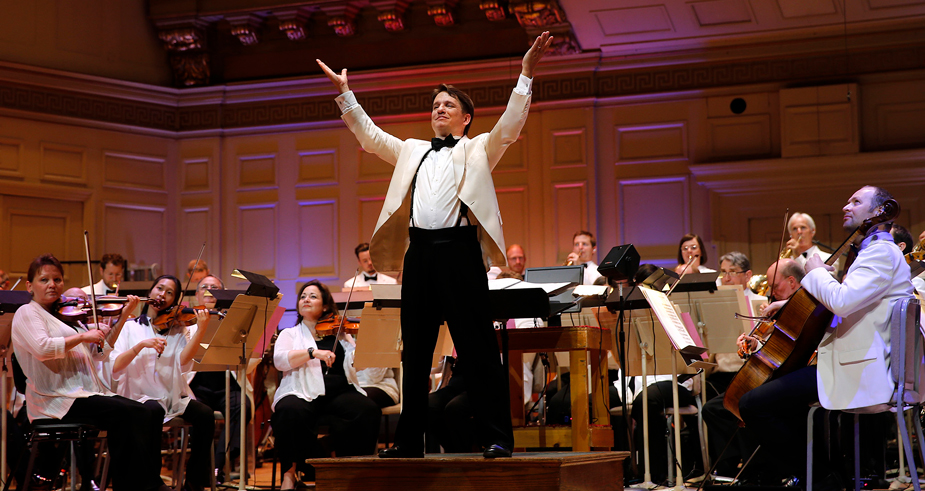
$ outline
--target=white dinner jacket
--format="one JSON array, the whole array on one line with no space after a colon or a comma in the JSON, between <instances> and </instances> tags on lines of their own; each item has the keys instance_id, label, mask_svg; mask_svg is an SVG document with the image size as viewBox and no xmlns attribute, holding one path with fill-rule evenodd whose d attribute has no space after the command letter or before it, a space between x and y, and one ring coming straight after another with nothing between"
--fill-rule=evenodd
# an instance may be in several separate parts
<instances>
[{"instance_id":1,"label":"white dinner jacket","mask_svg":"<svg viewBox=\"0 0 925 491\"><path fill-rule=\"evenodd\" d=\"M912 294L911 274L898 247L890 240L874 240L858 254L841 284L822 267L808 273L801 282L805 289L836 315L833 326L828 329L818 348L817 378L820 403L825 408L838 410L859 408L890 402L895 387L890 372L890 320L892 307L895 301Z\"/></svg>"},{"instance_id":2,"label":"white dinner jacket","mask_svg":"<svg viewBox=\"0 0 925 491\"><path fill-rule=\"evenodd\" d=\"M464 136L452 150L453 170L459 199L471 209L474 225L478 226L479 236L485 267L506 265L505 249L501 217L491 173L508 147L517 140L527 118L531 97L513 92L504 113L491 131L469 138ZM375 154L395 167L383 206L370 243L370 255L379 270L400 271L409 240L410 206L410 187L418 166L430 146L430 142L416 139L400 140L377 127L361 107L357 104L341 116L366 151Z\"/></svg>"}]
</instances>

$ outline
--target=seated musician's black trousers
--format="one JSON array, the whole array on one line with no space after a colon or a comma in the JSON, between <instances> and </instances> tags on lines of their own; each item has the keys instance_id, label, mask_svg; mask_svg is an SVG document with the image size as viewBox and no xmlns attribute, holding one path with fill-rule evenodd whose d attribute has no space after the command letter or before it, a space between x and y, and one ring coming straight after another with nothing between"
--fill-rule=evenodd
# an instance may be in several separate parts
<instances>
[{"instance_id":1,"label":"seated musician's black trousers","mask_svg":"<svg viewBox=\"0 0 925 491\"><path fill-rule=\"evenodd\" d=\"M764 384L746 393L740 400L739 409L745 425L749 432L757 436L761 449L751 465L757 464L760 468L765 461L768 465L762 468L762 477L767 481L766 475L771 474L773 478L794 476L805 477L806 452L794 451L795 448L805 449L806 437L806 418L811 404L818 402L816 366L807 366ZM823 443L814 448L826 447ZM820 464L824 462L813 459Z\"/></svg>"},{"instance_id":2,"label":"seated musician's black trousers","mask_svg":"<svg viewBox=\"0 0 925 491\"><path fill-rule=\"evenodd\" d=\"M507 381L501 365L498 343L488 306L488 285L475 225L433 230L410 228L410 244L404 259L401 318L403 346L403 406L395 437L395 443L411 452L424 451L424 431L427 425L429 381L432 358L440 324L446 320L459 357L467 360L466 389L475 411L476 443L482 446L496 444L511 449L514 445Z\"/></svg>"}]
</instances>

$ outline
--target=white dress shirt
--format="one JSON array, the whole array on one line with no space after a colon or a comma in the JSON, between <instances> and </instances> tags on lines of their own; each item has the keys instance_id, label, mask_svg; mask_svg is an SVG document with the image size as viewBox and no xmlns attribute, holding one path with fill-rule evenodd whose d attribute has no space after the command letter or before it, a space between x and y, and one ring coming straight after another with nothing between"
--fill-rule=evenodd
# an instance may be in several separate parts
<instances>
[{"instance_id":1,"label":"white dress shirt","mask_svg":"<svg viewBox=\"0 0 925 491\"><path fill-rule=\"evenodd\" d=\"M593 285L596 279L602 276L598 271L598 265L593 261L590 261L583 263L586 267L584 271L583 284L588 285Z\"/></svg>"},{"instance_id":2,"label":"white dress shirt","mask_svg":"<svg viewBox=\"0 0 925 491\"><path fill-rule=\"evenodd\" d=\"M103 280L101 280L93 285L93 292L97 295L105 295L109 289L107 285L105 284ZM91 292L91 286L86 286L81 288L81 290L88 294L92 293Z\"/></svg>"},{"instance_id":3,"label":"white dress shirt","mask_svg":"<svg viewBox=\"0 0 925 491\"><path fill-rule=\"evenodd\" d=\"M83 331L74 329L56 318L33 300L17 310L12 322L12 343L19 363L27 379L26 399L29 421L45 418L60 419L66 415L75 399L98 395L109 396L113 395L103 384L99 377L94 361L107 357L112 349L107 342L101 354L94 344L81 343L69 350L65 350L65 338Z\"/></svg>"},{"instance_id":4,"label":"white dress shirt","mask_svg":"<svg viewBox=\"0 0 925 491\"><path fill-rule=\"evenodd\" d=\"M344 288L356 288L365 287L374 284L397 284L397 279L380 272L375 273L376 279L367 279L367 275L365 273L361 273L355 277L355 284L354 282L354 278L349 279L344 282Z\"/></svg>"},{"instance_id":5,"label":"white dress shirt","mask_svg":"<svg viewBox=\"0 0 925 491\"><path fill-rule=\"evenodd\" d=\"M272 408L283 398L289 395L293 395L309 402L325 394L324 380L320 360L316 358L310 359L304 364L297 366L291 364L289 358L289 352L293 350L317 349L317 343L315 337L314 325L310 326L303 322L297 325L280 331L274 349L273 361L275 366L283 375L273 401ZM353 364L355 350L353 345L345 340L340 342L345 351L344 367L348 382L355 387L357 391L365 395L365 391L360 387Z\"/></svg>"},{"instance_id":6,"label":"white dress shirt","mask_svg":"<svg viewBox=\"0 0 925 491\"><path fill-rule=\"evenodd\" d=\"M452 148L444 147L437 151L431 151L426 154L418 170L412 202L412 226L427 229L435 229L455 227L459 219L461 204L458 198L453 167ZM335 99L343 114L358 104L352 91L348 91ZM521 74L514 91L521 95L530 95L532 86L532 79ZM467 135L457 139L457 142L468 139ZM465 219L462 224L469 224Z\"/></svg>"},{"instance_id":7,"label":"white dress shirt","mask_svg":"<svg viewBox=\"0 0 925 491\"><path fill-rule=\"evenodd\" d=\"M133 350L137 344L147 339L156 338L166 339L165 349L159 357L154 348L142 348L128 366L120 372L113 374L119 395L143 403L149 400L157 400L165 410L164 423L184 413L193 395L186 378L185 373L192 369L192 361L186 365L180 366L180 355L188 343L185 326L174 327L164 335L157 335L151 326L141 324L135 318L126 322L110 356L113 362L120 354Z\"/></svg>"}]
</instances>

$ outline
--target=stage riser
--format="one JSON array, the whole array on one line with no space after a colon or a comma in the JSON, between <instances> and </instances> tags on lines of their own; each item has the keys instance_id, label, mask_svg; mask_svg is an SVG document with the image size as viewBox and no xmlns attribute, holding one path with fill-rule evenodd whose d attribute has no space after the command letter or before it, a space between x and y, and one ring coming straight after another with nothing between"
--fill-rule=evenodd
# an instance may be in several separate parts
<instances>
[{"instance_id":1,"label":"stage riser","mask_svg":"<svg viewBox=\"0 0 925 491\"><path fill-rule=\"evenodd\" d=\"M451 454L423 459L395 459L386 460L370 457L309 460L316 470L316 488L320 491L384 491L401 490L426 491L623 491L623 460L628 457L628 452L595 452L591 453L529 453L515 454L515 458L490 460L468 454Z\"/></svg>"}]
</instances>

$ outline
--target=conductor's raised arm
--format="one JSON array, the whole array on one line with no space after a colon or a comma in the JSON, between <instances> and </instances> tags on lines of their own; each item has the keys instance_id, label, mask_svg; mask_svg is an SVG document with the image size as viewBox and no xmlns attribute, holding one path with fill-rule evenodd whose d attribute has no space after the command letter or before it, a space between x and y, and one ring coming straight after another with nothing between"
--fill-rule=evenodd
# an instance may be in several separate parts
<instances>
[{"instance_id":1,"label":"conductor's raised arm","mask_svg":"<svg viewBox=\"0 0 925 491\"><path fill-rule=\"evenodd\" d=\"M338 90L340 94L346 93L350 90L347 81L347 68L342 69L341 73L337 74L330 69L326 64L319 59L315 59L325 74ZM526 64L526 58L524 62ZM526 70L526 65L524 69Z\"/></svg>"},{"instance_id":2,"label":"conductor's raised arm","mask_svg":"<svg viewBox=\"0 0 925 491\"><path fill-rule=\"evenodd\" d=\"M522 76L533 79L535 67L542 58L551 44L553 38L547 30L535 39L534 43L525 55L522 62ZM346 87L346 71L343 72L344 84ZM329 74L329 79L334 74ZM328 67L322 67L326 69ZM326 73L330 71L328 69Z\"/></svg>"}]
</instances>

